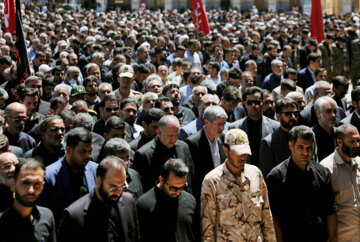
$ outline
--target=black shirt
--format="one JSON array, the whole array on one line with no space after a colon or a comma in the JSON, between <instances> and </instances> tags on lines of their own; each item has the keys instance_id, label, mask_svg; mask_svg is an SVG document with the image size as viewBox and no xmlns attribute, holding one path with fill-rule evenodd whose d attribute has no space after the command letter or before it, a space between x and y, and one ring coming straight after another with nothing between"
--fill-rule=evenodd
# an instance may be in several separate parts
<instances>
[{"instance_id":1,"label":"black shirt","mask_svg":"<svg viewBox=\"0 0 360 242\"><path fill-rule=\"evenodd\" d=\"M104 135L105 126L105 122L102 118L100 119L94 124L93 131L94 132L102 136Z\"/></svg>"},{"instance_id":2,"label":"black shirt","mask_svg":"<svg viewBox=\"0 0 360 242\"><path fill-rule=\"evenodd\" d=\"M34 139L29 135L23 132L18 133L18 135L14 136L13 135L9 133L7 129L5 129L3 133L8 139L9 140L9 144L15 146L22 148L24 154L25 153L36 146L36 143Z\"/></svg>"},{"instance_id":3,"label":"black shirt","mask_svg":"<svg viewBox=\"0 0 360 242\"><path fill-rule=\"evenodd\" d=\"M26 242L49 242L56 241L55 226L54 218L51 211L45 207L35 206L32 211L33 221L30 222L29 218L23 218L13 206L11 206L5 211L0 215L0 240L3 242L13 242L17 241Z\"/></svg>"},{"instance_id":4,"label":"black shirt","mask_svg":"<svg viewBox=\"0 0 360 242\"><path fill-rule=\"evenodd\" d=\"M35 148L27 152L24 156L25 158L32 157L43 163L45 167L55 162L61 158L65 155L65 152L62 146L61 146L56 154L53 154L49 152L48 151L44 146L43 142L40 142Z\"/></svg>"},{"instance_id":5,"label":"black shirt","mask_svg":"<svg viewBox=\"0 0 360 242\"><path fill-rule=\"evenodd\" d=\"M250 160L251 158L251 164L256 165L258 168L259 166L259 154L260 142L262 138L262 133L261 135L262 129L261 130L262 122L262 118L258 120L253 120L250 118L248 118L248 134L251 151L252 154Z\"/></svg>"},{"instance_id":6,"label":"black shirt","mask_svg":"<svg viewBox=\"0 0 360 242\"><path fill-rule=\"evenodd\" d=\"M0 184L0 212L2 212L6 210L8 208L13 204L13 194L10 189L10 187L3 185L5 184Z\"/></svg>"},{"instance_id":7,"label":"black shirt","mask_svg":"<svg viewBox=\"0 0 360 242\"><path fill-rule=\"evenodd\" d=\"M336 147L335 128L333 128L330 137L328 134L319 124L316 124L312 129L315 135L316 139L316 143L318 156L319 162L320 162L329 155L333 153Z\"/></svg>"},{"instance_id":8,"label":"black shirt","mask_svg":"<svg viewBox=\"0 0 360 242\"><path fill-rule=\"evenodd\" d=\"M77 173L73 173L66 161L65 163L68 167L70 180L72 185L72 189L74 200L74 201L85 195L89 192L87 184L84 170L82 170Z\"/></svg>"},{"instance_id":9,"label":"black shirt","mask_svg":"<svg viewBox=\"0 0 360 242\"><path fill-rule=\"evenodd\" d=\"M326 225L327 220L327 216L332 214L337 211L334 195L330 181L329 175L325 168L316 162L310 161L304 172L299 169L290 157L271 170L266 180L269 196L270 205L273 216L278 220L284 241L298 242L309 241L327 241L328 237Z\"/></svg>"}]
</instances>

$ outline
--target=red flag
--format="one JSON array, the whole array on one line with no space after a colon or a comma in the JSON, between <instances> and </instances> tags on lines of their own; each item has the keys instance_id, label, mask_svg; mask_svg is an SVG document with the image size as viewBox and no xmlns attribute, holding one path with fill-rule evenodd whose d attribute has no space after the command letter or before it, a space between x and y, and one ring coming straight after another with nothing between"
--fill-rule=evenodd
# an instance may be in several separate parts
<instances>
[{"instance_id":1,"label":"red flag","mask_svg":"<svg viewBox=\"0 0 360 242\"><path fill-rule=\"evenodd\" d=\"M319 43L323 40L325 39L324 33L324 29L322 13L321 0L312 0L311 20L311 37L315 37Z\"/></svg>"},{"instance_id":2,"label":"red flag","mask_svg":"<svg viewBox=\"0 0 360 242\"><path fill-rule=\"evenodd\" d=\"M205 33L205 35L209 34L210 30L209 23L206 12L205 7L202 0L192 0L192 5L193 13L194 23L198 31L201 31Z\"/></svg>"},{"instance_id":3,"label":"red flag","mask_svg":"<svg viewBox=\"0 0 360 242\"><path fill-rule=\"evenodd\" d=\"M4 3L4 33L8 32L12 33L16 31L16 15L15 4L15 0L5 0Z\"/></svg>"}]
</instances>

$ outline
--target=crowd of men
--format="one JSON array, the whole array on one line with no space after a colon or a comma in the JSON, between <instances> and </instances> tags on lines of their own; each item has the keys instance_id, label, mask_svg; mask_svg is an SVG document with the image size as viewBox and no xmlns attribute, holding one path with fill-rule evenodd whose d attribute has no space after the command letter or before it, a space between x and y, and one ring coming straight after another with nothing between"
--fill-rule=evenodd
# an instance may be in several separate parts
<instances>
[{"instance_id":1,"label":"crowd of men","mask_svg":"<svg viewBox=\"0 0 360 242\"><path fill-rule=\"evenodd\" d=\"M191 11L149 11L142 5L141 9L130 12L42 12L34 6L23 9L23 25L32 72L24 83L19 83L17 75L15 34L0 32L0 227L1 241L266 241L360 241L360 157L360 82L360 55L359 18L355 15L325 16L325 39L319 43L309 35L309 17L294 10L286 13L259 13L256 8L240 11L208 11L211 34L196 31ZM351 86L351 100L344 98Z\"/></svg>"}]
</instances>

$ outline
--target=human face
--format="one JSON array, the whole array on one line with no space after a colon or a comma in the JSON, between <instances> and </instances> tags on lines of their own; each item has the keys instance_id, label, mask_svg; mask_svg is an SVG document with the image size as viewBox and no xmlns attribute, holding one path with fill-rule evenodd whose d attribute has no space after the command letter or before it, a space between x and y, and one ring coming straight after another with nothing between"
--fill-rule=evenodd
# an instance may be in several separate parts
<instances>
[{"instance_id":1,"label":"human face","mask_svg":"<svg viewBox=\"0 0 360 242\"><path fill-rule=\"evenodd\" d=\"M14 179L15 164L16 164L19 162L16 156L13 154L9 152L4 153L0 154L0 184L5 184L3 185L9 186L10 185L10 181Z\"/></svg>"},{"instance_id":2,"label":"human face","mask_svg":"<svg viewBox=\"0 0 360 242\"><path fill-rule=\"evenodd\" d=\"M320 58L318 58L314 61L310 61L310 64L312 64L314 68L315 69L320 68L322 64L322 59Z\"/></svg>"},{"instance_id":3,"label":"human face","mask_svg":"<svg viewBox=\"0 0 360 242\"><path fill-rule=\"evenodd\" d=\"M295 102L296 101L298 108L299 111L301 111L305 108L306 104L305 106L305 102L304 98L300 97L302 98L294 98Z\"/></svg>"},{"instance_id":4,"label":"human face","mask_svg":"<svg viewBox=\"0 0 360 242\"><path fill-rule=\"evenodd\" d=\"M245 91L246 89L247 88L253 86L254 84L253 76L247 73L243 73L242 78L241 84L242 86L242 90Z\"/></svg>"},{"instance_id":5,"label":"human face","mask_svg":"<svg viewBox=\"0 0 360 242\"><path fill-rule=\"evenodd\" d=\"M223 57L223 49L220 47L216 47L214 50L214 56L217 58Z\"/></svg>"},{"instance_id":6,"label":"human face","mask_svg":"<svg viewBox=\"0 0 360 242\"><path fill-rule=\"evenodd\" d=\"M126 122L130 124L132 124L134 123L137 116L137 108L136 104L132 103L127 103L121 111L120 109L120 117Z\"/></svg>"},{"instance_id":7,"label":"human face","mask_svg":"<svg viewBox=\"0 0 360 242\"><path fill-rule=\"evenodd\" d=\"M118 157L124 160L128 168L130 165L130 151L126 151L126 152L119 154L117 154Z\"/></svg>"},{"instance_id":8,"label":"human face","mask_svg":"<svg viewBox=\"0 0 360 242\"><path fill-rule=\"evenodd\" d=\"M173 147L178 139L179 131L179 125L169 123L166 125L167 126L160 129L157 129L157 134L162 144L169 149Z\"/></svg>"},{"instance_id":9,"label":"human face","mask_svg":"<svg viewBox=\"0 0 360 242\"><path fill-rule=\"evenodd\" d=\"M144 122L142 123L144 128L144 133L147 137L151 137L151 138L155 137L156 133L156 131L158 128L158 121L154 121L154 120L149 124L148 124Z\"/></svg>"},{"instance_id":10,"label":"human face","mask_svg":"<svg viewBox=\"0 0 360 242\"><path fill-rule=\"evenodd\" d=\"M248 68L246 70L251 72L253 76L256 76L257 72L257 65L255 62L254 64L250 64Z\"/></svg>"},{"instance_id":11,"label":"human face","mask_svg":"<svg viewBox=\"0 0 360 242\"><path fill-rule=\"evenodd\" d=\"M109 133L104 132L104 137L106 141L113 138L120 138L125 139L126 133L126 132L125 128L121 129L111 129Z\"/></svg>"},{"instance_id":12,"label":"human face","mask_svg":"<svg viewBox=\"0 0 360 242\"><path fill-rule=\"evenodd\" d=\"M119 77L119 81L120 87L126 88L130 88L131 87L132 79L133 78L125 77Z\"/></svg>"},{"instance_id":13,"label":"human face","mask_svg":"<svg viewBox=\"0 0 360 242\"><path fill-rule=\"evenodd\" d=\"M91 159L91 155L93 148L93 144L91 143L85 143L80 141L77 145L78 146L73 147L67 146L66 149L68 155L69 153L70 158L70 162L73 167L80 169L84 168Z\"/></svg>"},{"instance_id":14,"label":"human face","mask_svg":"<svg viewBox=\"0 0 360 242\"><path fill-rule=\"evenodd\" d=\"M111 101L106 101L105 104L104 108L101 108L101 114L104 121L105 121L112 116L119 116L119 109L120 111L119 103L115 100Z\"/></svg>"},{"instance_id":15,"label":"human face","mask_svg":"<svg viewBox=\"0 0 360 242\"><path fill-rule=\"evenodd\" d=\"M314 143L312 140L305 140L299 137L296 141L297 142L293 143L289 140L289 147L291 151L291 153L292 159L299 168L306 168L306 167L310 160L313 153L313 149Z\"/></svg>"},{"instance_id":16,"label":"human face","mask_svg":"<svg viewBox=\"0 0 360 242\"><path fill-rule=\"evenodd\" d=\"M65 87L63 88L58 88L55 92L54 97L61 97L65 99L65 100L69 100L69 89Z\"/></svg>"},{"instance_id":17,"label":"human face","mask_svg":"<svg viewBox=\"0 0 360 242\"><path fill-rule=\"evenodd\" d=\"M239 175L242 171L243 172L246 161L248 157L248 154L238 155L237 155L230 149L225 146L223 146L223 148L224 152L227 157L226 164L231 173Z\"/></svg>"},{"instance_id":18,"label":"human face","mask_svg":"<svg viewBox=\"0 0 360 242\"><path fill-rule=\"evenodd\" d=\"M207 94L201 98L201 101L199 107L198 106L199 115L202 119L204 111L207 107L214 105L217 105L217 101L215 97L213 95Z\"/></svg>"},{"instance_id":19,"label":"human face","mask_svg":"<svg viewBox=\"0 0 360 242\"><path fill-rule=\"evenodd\" d=\"M155 103L157 99L154 97L149 97L145 99L144 102L143 106L143 110L147 111L151 108L155 107Z\"/></svg>"},{"instance_id":20,"label":"human face","mask_svg":"<svg viewBox=\"0 0 360 242\"><path fill-rule=\"evenodd\" d=\"M26 109L24 108L19 108L17 109L12 111L12 112L9 118L5 118L8 125L8 129L10 133L16 134L20 132L22 132L25 123L28 118L26 114Z\"/></svg>"},{"instance_id":21,"label":"human face","mask_svg":"<svg viewBox=\"0 0 360 242\"><path fill-rule=\"evenodd\" d=\"M104 85L100 88L99 95L100 99L102 99L106 96L110 94L112 91L112 87L109 85Z\"/></svg>"},{"instance_id":22,"label":"human face","mask_svg":"<svg viewBox=\"0 0 360 242\"><path fill-rule=\"evenodd\" d=\"M263 102L261 98L261 94L258 92L255 93L250 95L248 95L246 96L245 107L246 108L248 112L248 116L253 119L256 120L260 119L262 116L262 112ZM250 105L249 101L252 102ZM258 102L258 104L256 103L253 102Z\"/></svg>"},{"instance_id":23,"label":"human face","mask_svg":"<svg viewBox=\"0 0 360 242\"><path fill-rule=\"evenodd\" d=\"M226 112L228 114L232 114L230 113L234 112L235 108L238 106L238 102L234 100L230 101L227 101L222 98L223 100L223 105L221 105Z\"/></svg>"},{"instance_id":24,"label":"human face","mask_svg":"<svg viewBox=\"0 0 360 242\"><path fill-rule=\"evenodd\" d=\"M211 121L206 119L205 122L205 127L207 135L210 139L214 139L220 137L224 129L224 125L226 124L226 118L218 118L213 121L211 123Z\"/></svg>"},{"instance_id":25,"label":"human face","mask_svg":"<svg viewBox=\"0 0 360 242\"><path fill-rule=\"evenodd\" d=\"M27 110L27 115L28 117L32 117L35 113L37 109L39 102L39 97L37 96L25 96L24 101L23 99L23 104L26 106Z\"/></svg>"},{"instance_id":26,"label":"human face","mask_svg":"<svg viewBox=\"0 0 360 242\"><path fill-rule=\"evenodd\" d=\"M175 176L171 171L166 181L160 176L159 179L160 183L159 184L159 188L168 196L173 199L178 197L185 188L186 188L187 176L181 177L179 177Z\"/></svg>"},{"instance_id":27,"label":"human face","mask_svg":"<svg viewBox=\"0 0 360 242\"><path fill-rule=\"evenodd\" d=\"M89 72L89 75L94 75L99 81L101 78L101 73L99 68L98 67L96 68L91 68Z\"/></svg>"},{"instance_id":28,"label":"human face","mask_svg":"<svg viewBox=\"0 0 360 242\"><path fill-rule=\"evenodd\" d=\"M160 109L164 112L165 115L173 115L174 113L174 108L172 102L162 102L161 105Z\"/></svg>"},{"instance_id":29,"label":"human face","mask_svg":"<svg viewBox=\"0 0 360 242\"><path fill-rule=\"evenodd\" d=\"M40 78L39 80L35 80L30 82L31 83L28 83L27 87L31 88L35 88L39 91L39 95L42 96L42 81Z\"/></svg>"},{"instance_id":30,"label":"human face","mask_svg":"<svg viewBox=\"0 0 360 242\"><path fill-rule=\"evenodd\" d=\"M337 107L335 104L331 103L326 103L322 105L322 112L317 112L318 120L320 125L328 129L332 129L336 124L336 121Z\"/></svg>"},{"instance_id":31,"label":"human face","mask_svg":"<svg viewBox=\"0 0 360 242\"><path fill-rule=\"evenodd\" d=\"M69 63L73 66L77 66L78 62L78 58L76 54L72 53L71 54L70 53L68 57L69 59Z\"/></svg>"},{"instance_id":32,"label":"human face","mask_svg":"<svg viewBox=\"0 0 360 242\"><path fill-rule=\"evenodd\" d=\"M341 139L337 139L337 142L342 153L349 157L353 158L359 155L360 139L359 133L357 129L353 130L349 130L349 129L345 131L345 135L343 141Z\"/></svg>"},{"instance_id":33,"label":"human face","mask_svg":"<svg viewBox=\"0 0 360 242\"><path fill-rule=\"evenodd\" d=\"M158 75L163 78L166 78L168 74L168 68L165 66L160 66L158 70Z\"/></svg>"},{"instance_id":34,"label":"human face","mask_svg":"<svg viewBox=\"0 0 360 242\"><path fill-rule=\"evenodd\" d=\"M283 74L283 64L279 63L275 64L273 67L272 65L272 70L275 75L280 76Z\"/></svg>"},{"instance_id":35,"label":"human face","mask_svg":"<svg viewBox=\"0 0 360 242\"><path fill-rule=\"evenodd\" d=\"M289 132L291 129L292 128L297 125L299 114L300 113L295 111L297 111L297 108L293 106L287 106L282 108L282 113L278 114L275 115L277 115L277 119L280 120L281 127ZM290 113L292 112L297 112L295 113Z\"/></svg>"},{"instance_id":36,"label":"human face","mask_svg":"<svg viewBox=\"0 0 360 242\"><path fill-rule=\"evenodd\" d=\"M334 95L333 90L332 92L332 88L329 84L329 86L320 86L318 90L318 94L317 98L320 97L326 96L333 97Z\"/></svg>"},{"instance_id":37,"label":"human face","mask_svg":"<svg viewBox=\"0 0 360 242\"><path fill-rule=\"evenodd\" d=\"M335 95L341 99L344 98L348 91L348 87L340 85L337 87L333 86L333 90L335 93Z\"/></svg>"},{"instance_id":38,"label":"human face","mask_svg":"<svg viewBox=\"0 0 360 242\"><path fill-rule=\"evenodd\" d=\"M11 182L11 189L15 194L15 204L25 207L33 207L36 201L40 195L43 189L44 183L44 171L40 168L33 170L21 168L20 173L19 173L16 181Z\"/></svg>"},{"instance_id":39,"label":"human face","mask_svg":"<svg viewBox=\"0 0 360 242\"><path fill-rule=\"evenodd\" d=\"M53 90L54 90L54 86L48 85L49 86L45 86L43 92L44 90L44 94L46 97L50 97Z\"/></svg>"},{"instance_id":40,"label":"human face","mask_svg":"<svg viewBox=\"0 0 360 242\"><path fill-rule=\"evenodd\" d=\"M126 187L127 187L126 180L126 173L125 169L109 169L106 174L104 179L102 180L99 176L97 179L98 183L97 187L99 192L99 194L104 202L105 203L110 205L114 205L117 203Z\"/></svg>"},{"instance_id":41,"label":"human face","mask_svg":"<svg viewBox=\"0 0 360 242\"><path fill-rule=\"evenodd\" d=\"M159 97L162 93L162 87L161 83L157 80L155 79L153 79L149 81L149 90L147 91L152 92L153 92L159 95Z\"/></svg>"},{"instance_id":42,"label":"human face","mask_svg":"<svg viewBox=\"0 0 360 242\"><path fill-rule=\"evenodd\" d=\"M268 117L269 117L273 118L275 114L275 109L274 100L272 95L268 95L264 97L263 106L263 113Z\"/></svg>"},{"instance_id":43,"label":"human face","mask_svg":"<svg viewBox=\"0 0 360 242\"><path fill-rule=\"evenodd\" d=\"M324 72L319 72L317 76L316 75L316 79L317 81L322 80L327 80L327 71L322 71Z\"/></svg>"},{"instance_id":44,"label":"human face","mask_svg":"<svg viewBox=\"0 0 360 242\"><path fill-rule=\"evenodd\" d=\"M174 101L175 100L180 104L181 97L178 89L176 88L171 88L166 94L167 97L170 98L171 101Z\"/></svg>"},{"instance_id":45,"label":"human face","mask_svg":"<svg viewBox=\"0 0 360 242\"><path fill-rule=\"evenodd\" d=\"M200 100L205 94L206 96L206 88L202 87L203 86L198 86L193 89L193 99L195 107L198 107L200 102Z\"/></svg>"},{"instance_id":46,"label":"human face","mask_svg":"<svg viewBox=\"0 0 360 242\"><path fill-rule=\"evenodd\" d=\"M237 87L239 87L240 83L241 83L241 79L239 79L229 78L229 85Z\"/></svg>"},{"instance_id":47,"label":"human face","mask_svg":"<svg viewBox=\"0 0 360 242\"><path fill-rule=\"evenodd\" d=\"M42 135L45 145L49 145L50 146L59 148L62 144L64 139L65 130L65 126L63 120L61 119L55 119L48 122L46 132L43 134Z\"/></svg>"},{"instance_id":48,"label":"human face","mask_svg":"<svg viewBox=\"0 0 360 242\"><path fill-rule=\"evenodd\" d=\"M86 86L86 91L87 91L89 95L97 95L98 93L98 86L97 82L88 82Z\"/></svg>"},{"instance_id":49,"label":"human face","mask_svg":"<svg viewBox=\"0 0 360 242\"><path fill-rule=\"evenodd\" d=\"M54 74L54 81L56 84L60 84L64 79L64 71L56 71Z\"/></svg>"}]
</instances>

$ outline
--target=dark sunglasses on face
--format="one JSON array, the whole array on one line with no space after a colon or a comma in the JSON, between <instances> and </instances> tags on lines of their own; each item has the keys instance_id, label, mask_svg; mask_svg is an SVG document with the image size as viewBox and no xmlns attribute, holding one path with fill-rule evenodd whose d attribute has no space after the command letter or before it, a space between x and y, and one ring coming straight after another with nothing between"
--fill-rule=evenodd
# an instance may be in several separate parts
<instances>
[{"instance_id":1,"label":"dark sunglasses on face","mask_svg":"<svg viewBox=\"0 0 360 242\"><path fill-rule=\"evenodd\" d=\"M262 101L260 100L250 100L246 101L246 104L249 106L256 105L260 105Z\"/></svg>"},{"instance_id":2,"label":"dark sunglasses on face","mask_svg":"<svg viewBox=\"0 0 360 242\"><path fill-rule=\"evenodd\" d=\"M61 130L61 132L65 132L65 127L60 128L56 127L52 128L49 130L52 132L59 132L57 131Z\"/></svg>"},{"instance_id":3,"label":"dark sunglasses on face","mask_svg":"<svg viewBox=\"0 0 360 242\"><path fill-rule=\"evenodd\" d=\"M162 110L165 112L169 112L170 110L173 111L176 109L173 107L166 107Z\"/></svg>"},{"instance_id":4,"label":"dark sunglasses on face","mask_svg":"<svg viewBox=\"0 0 360 242\"><path fill-rule=\"evenodd\" d=\"M182 187L177 187L169 185L166 181L164 181L166 185L167 185L169 190L173 192L184 191L182 190L186 189L187 185L187 183Z\"/></svg>"},{"instance_id":5,"label":"dark sunglasses on face","mask_svg":"<svg viewBox=\"0 0 360 242\"><path fill-rule=\"evenodd\" d=\"M118 111L119 109L119 107L108 107L104 109L107 111L105 112Z\"/></svg>"},{"instance_id":6,"label":"dark sunglasses on face","mask_svg":"<svg viewBox=\"0 0 360 242\"><path fill-rule=\"evenodd\" d=\"M294 115L296 117L298 117L300 113L300 111L289 111L285 112L281 112L283 113L288 117L292 117Z\"/></svg>"},{"instance_id":7,"label":"dark sunglasses on face","mask_svg":"<svg viewBox=\"0 0 360 242\"><path fill-rule=\"evenodd\" d=\"M264 105L270 104L274 104L274 101L272 100L265 100L264 103Z\"/></svg>"}]
</instances>

